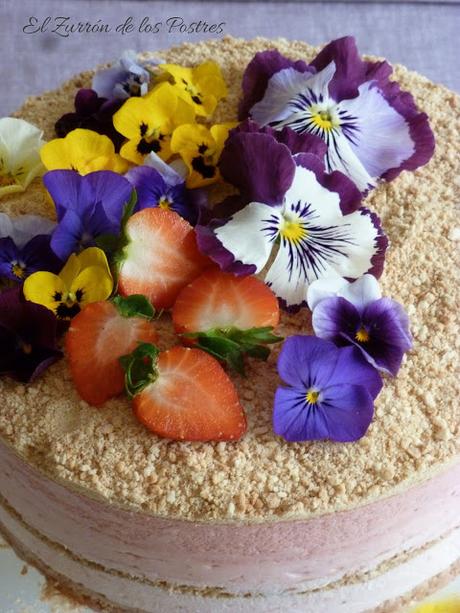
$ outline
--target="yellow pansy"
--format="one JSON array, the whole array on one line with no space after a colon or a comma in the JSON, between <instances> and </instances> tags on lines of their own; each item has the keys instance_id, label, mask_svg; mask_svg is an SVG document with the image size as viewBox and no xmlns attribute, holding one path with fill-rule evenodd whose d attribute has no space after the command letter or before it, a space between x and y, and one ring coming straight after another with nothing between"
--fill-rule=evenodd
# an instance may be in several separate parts
<instances>
[{"instance_id":1,"label":"yellow pansy","mask_svg":"<svg viewBox=\"0 0 460 613\"><path fill-rule=\"evenodd\" d=\"M174 131L171 142L172 151L179 154L189 169L189 175L186 181L187 188L195 188L211 184L220 180L220 174L217 165L225 142L228 136L229 130L236 126L235 122L222 124L216 124L209 129L202 124L188 124L180 126Z\"/></svg>"},{"instance_id":2,"label":"yellow pansy","mask_svg":"<svg viewBox=\"0 0 460 613\"><path fill-rule=\"evenodd\" d=\"M58 276L48 272L35 272L26 279L23 290L25 298L30 301L44 306L55 313L59 319L70 319L77 314L88 303L106 300L112 292L113 286L113 280L105 254L101 249L94 247L86 249L79 254L72 254Z\"/></svg>"},{"instance_id":3,"label":"yellow pansy","mask_svg":"<svg viewBox=\"0 0 460 613\"><path fill-rule=\"evenodd\" d=\"M70 132L63 138L54 139L43 146L40 153L42 161L48 170L67 169L72 169L77 171L82 175L101 170L110 170L122 174L128 170L128 164L121 156L115 153L114 145L108 137L90 130L78 128Z\"/></svg>"},{"instance_id":4,"label":"yellow pansy","mask_svg":"<svg viewBox=\"0 0 460 613\"><path fill-rule=\"evenodd\" d=\"M455 597L440 601L430 602L419 606L412 610L411 609L411 613L460 613L460 597Z\"/></svg>"},{"instance_id":5,"label":"yellow pansy","mask_svg":"<svg viewBox=\"0 0 460 613\"><path fill-rule=\"evenodd\" d=\"M42 175L45 169L40 160L40 150L44 143L42 139L43 133L40 129L21 119L5 117L0 119L0 197L12 193L25 191L34 178Z\"/></svg>"},{"instance_id":6,"label":"yellow pansy","mask_svg":"<svg viewBox=\"0 0 460 613\"><path fill-rule=\"evenodd\" d=\"M129 98L113 116L113 121L115 129L129 140L121 147L120 154L126 159L137 164L142 164L146 156L152 152L156 153L163 160L167 161L171 157L170 141L173 130L179 125L193 121L195 116L194 109L177 96L172 85L165 82L156 87L151 93L143 97Z\"/></svg>"},{"instance_id":7,"label":"yellow pansy","mask_svg":"<svg viewBox=\"0 0 460 613\"><path fill-rule=\"evenodd\" d=\"M227 88L221 73L220 67L214 61L208 61L193 68L185 67L173 64L163 64L159 66L170 75L179 94L185 101L193 106L197 115L208 117L213 113L219 100L223 98L227 95Z\"/></svg>"}]
</instances>

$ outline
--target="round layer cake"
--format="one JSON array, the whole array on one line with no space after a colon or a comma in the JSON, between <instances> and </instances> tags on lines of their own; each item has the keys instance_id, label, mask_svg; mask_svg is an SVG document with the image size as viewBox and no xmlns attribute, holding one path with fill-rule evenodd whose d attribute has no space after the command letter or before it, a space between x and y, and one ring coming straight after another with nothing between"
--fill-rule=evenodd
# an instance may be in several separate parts
<instances>
[{"instance_id":1,"label":"round layer cake","mask_svg":"<svg viewBox=\"0 0 460 613\"><path fill-rule=\"evenodd\" d=\"M135 420L127 398L114 399L98 410L81 401L72 383L66 358L49 369L43 378L26 387L4 378L0 382L0 527L18 554L73 593L97 607L146 612L294 611L328 613L390 612L433 590L460 572L460 484L457 350L459 336L455 212L459 151L454 122L458 121L458 98L451 92L397 65L393 76L429 116L438 146L430 164L415 173L403 172L394 182L381 184L367 197L366 204L378 213L391 242L381 283L385 294L404 304L410 314L414 345L396 379L387 378L376 403L375 415L368 433L356 443L342 444L330 442L288 443L272 433L273 394L279 382L276 368L277 350L273 351L267 363L249 362L246 378L234 377L248 419L248 432L238 443L180 443L156 437ZM230 94L217 108L216 122L232 121L236 117L243 70L256 52L275 47L289 58L311 60L318 50L304 43L258 39L247 41L227 39L181 46L160 54L166 61L190 66L211 58L220 64ZM28 100L16 115L42 128L47 140L54 138L54 122L65 112L71 111L76 88L90 86L92 72L80 74L55 91ZM36 180L27 192L1 200L3 213L31 213L52 216L52 206L40 181ZM279 330L282 335L311 333L311 313L305 308L295 315L284 315ZM162 347L175 344L168 314L160 322Z\"/></svg>"}]
</instances>

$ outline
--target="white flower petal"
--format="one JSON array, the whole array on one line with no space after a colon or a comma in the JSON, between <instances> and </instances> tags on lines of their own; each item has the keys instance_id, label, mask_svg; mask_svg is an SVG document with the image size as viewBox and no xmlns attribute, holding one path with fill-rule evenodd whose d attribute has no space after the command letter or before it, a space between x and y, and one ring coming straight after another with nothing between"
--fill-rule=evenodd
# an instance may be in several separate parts
<instances>
[{"instance_id":1,"label":"white flower petal","mask_svg":"<svg viewBox=\"0 0 460 613\"><path fill-rule=\"evenodd\" d=\"M385 99L373 82L365 82L359 88L359 96L353 99L340 102L339 107L355 118L356 130L353 131L353 136L350 140L351 149L360 160L367 172L373 177L378 177L385 173L388 169L400 166L402 162L410 158L414 151L414 143L410 135L409 126L404 117L397 112Z\"/></svg>"},{"instance_id":2,"label":"white flower petal","mask_svg":"<svg viewBox=\"0 0 460 613\"><path fill-rule=\"evenodd\" d=\"M48 219L34 215L23 215L12 219L13 231L10 236L18 247L22 247L33 238L38 235L48 235L52 233L56 225L55 223Z\"/></svg>"},{"instance_id":3,"label":"white flower petal","mask_svg":"<svg viewBox=\"0 0 460 613\"><path fill-rule=\"evenodd\" d=\"M11 219L8 215L4 213L0 213L0 238L2 238L11 237L13 232L13 224Z\"/></svg>"},{"instance_id":4,"label":"white flower petal","mask_svg":"<svg viewBox=\"0 0 460 613\"><path fill-rule=\"evenodd\" d=\"M381 298L382 296L378 281L372 274L365 274L353 282L345 282L346 284L338 291L337 295L346 299L359 309L363 309L368 304Z\"/></svg>"},{"instance_id":5,"label":"white flower petal","mask_svg":"<svg viewBox=\"0 0 460 613\"><path fill-rule=\"evenodd\" d=\"M292 184L285 196L286 210L294 211L299 203L310 204L309 209L310 219L317 224L327 225L328 224L334 224L337 218L342 216L340 205L340 198L338 193L330 191L319 183L314 172L301 166L297 166L295 172Z\"/></svg>"},{"instance_id":6,"label":"white flower petal","mask_svg":"<svg viewBox=\"0 0 460 613\"><path fill-rule=\"evenodd\" d=\"M345 288L349 283L345 278L338 276L323 278L318 279L309 285L307 295L307 300L308 306L312 312L317 304L323 300L330 297L337 296L341 290Z\"/></svg>"},{"instance_id":7,"label":"white flower petal","mask_svg":"<svg viewBox=\"0 0 460 613\"><path fill-rule=\"evenodd\" d=\"M281 121L292 115L292 109L289 108L288 104L296 95L305 90L312 77L311 73L302 73L292 68L286 68L276 73L269 79L264 97L251 108L251 116L259 125L263 126L276 121Z\"/></svg>"},{"instance_id":8,"label":"white flower petal","mask_svg":"<svg viewBox=\"0 0 460 613\"><path fill-rule=\"evenodd\" d=\"M356 185L360 191L365 191L376 184L375 177L369 174L352 148L350 143L341 130L341 127L325 133L324 138L328 146L328 150L326 154L326 166L329 171L337 170L348 176Z\"/></svg>"},{"instance_id":9,"label":"white flower petal","mask_svg":"<svg viewBox=\"0 0 460 613\"><path fill-rule=\"evenodd\" d=\"M281 242L275 259L268 271L265 278L266 284L270 287L277 297L285 301L287 307L300 305L307 300L308 281L298 259L293 267L292 262L292 253L287 242Z\"/></svg>"},{"instance_id":10,"label":"white flower petal","mask_svg":"<svg viewBox=\"0 0 460 613\"><path fill-rule=\"evenodd\" d=\"M215 230L215 234L224 247L233 254L235 260L250 265L255 265L258 273L265 266L271 252L275 235L270 235L267 229L271 225L269 220L272 216L279 224L280 216L280 209L260 203L253 202L237 213L224 225Z\"/></svg>"},{"instance_id":11,"label":"white flower petal","mask_svg":"<svg viewBox=\"0 0 460 613\"><path fill-rule=\"evenodd\" d=\"M21 191L26 188L35 177L41 175L44 171L39 152L44 142L42 138L42 131L36 127L21 119L5 117L0 119L0 152L1 156L0 175L9 176L17 183L0 189L2 194L14 191Z\"/></svg>"}]
</instances>

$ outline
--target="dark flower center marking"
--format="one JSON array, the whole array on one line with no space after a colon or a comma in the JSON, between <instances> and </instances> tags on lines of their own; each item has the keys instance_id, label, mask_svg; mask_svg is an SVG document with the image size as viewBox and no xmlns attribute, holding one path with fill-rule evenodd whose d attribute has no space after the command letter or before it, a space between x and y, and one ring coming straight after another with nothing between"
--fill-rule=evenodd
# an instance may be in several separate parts
<instances>
[{"instance_id":1,"label":"dark flower center marking","mask_svg":"<svg viewBox=\"0 0 460 613\"><path fill-rule=\"evenodd\" d=\"M140 133L141 137L144 137L147 131L148 127L148 125L143 122L142 122L140 126Z\"/></svg>"},{"instance_id":2,"label":"dark flower center marking","mask_svg":"<svg viewBox=\"0 0 460 613\"><path fill-rule=\"evenodd\" d=\"M198 173L205 179L210 179L214 177L216 172L215 166L206 164L204 157L201 155L192 159L192 168Z\"/></svg>"},{"instance_id":3,"label":"dark flower center marking","mask_svg":"<svg viewBox=\"0 0 460 613\"><path fill-rule=\"evenodd\" d=\"M161 151L161 144L160 140L162 140L161 135L159 139L155 139L150 142L143 138L139 142L137 146L137 151L142 155L146 155L152 152L157 153Z\"/></svg>"},{"instance_id":4,"label":"dark flower center marking","mask_svg":"<svg viewBox=\"0 0 460 613\"><path fill-rule=\"evenodd\" d=\"M198 105L202 105L203 103L201 99L202 95L198 92L196 90L188 81L183 78L181 80L184 85L184 88L186 92L190 95L193 102Z\"/></svg>"},{"instance_id":5,"label":"dark flower center marking","mask_svg":"<svg viewBox=\"0 0 460 613\"><path fill-rule=\"evenodd\" d=\"M59 319L71 319L79 313L81 309L79 303L70 304L62 303L58 305L56 310L56 314Z\"/></svg>"},{"instance_id":6,"label":"dark flower center marking","mask_svg":"<svg viewBox=\"0 0 460 613\"><path fill-rule=\"evenodd\" d=\"M20 262L15 261L11 263L11 270L14 275L19 279L24 279L26 275L26 265L21 262Z\"/></svg>"},{"instance_id":7,"label":"dark flower center marking","mask_svg":"<svg viewBox=\"0 0 460 613\"><path fill-rule=\"evenodd\" d=\"M209 147L204 143L202 143L198 148L198 152L202 155L206 153L208 151Z\"/></svg>"},{"instance_id":8,"label":"dark flower center marking","mask_svg":"<svg viewBox=\"0 0 460 613\"><path fill-rule=\"evenodd\" d=\"M203 104L198 94L192 96L192 101L196 104L201 105Z\"/></svg>"},{"instance_id":9,"label":"dark flower center marking","mask_svg":"<svg viewBox=\"0 0 460 613\"><path fill-rule=\"evenodd\" d=\"M53 300L57 302L60 302L62 299L62 293L60 292L55 292L55 294L53 296Z\"/></svg>"}]
</instances>

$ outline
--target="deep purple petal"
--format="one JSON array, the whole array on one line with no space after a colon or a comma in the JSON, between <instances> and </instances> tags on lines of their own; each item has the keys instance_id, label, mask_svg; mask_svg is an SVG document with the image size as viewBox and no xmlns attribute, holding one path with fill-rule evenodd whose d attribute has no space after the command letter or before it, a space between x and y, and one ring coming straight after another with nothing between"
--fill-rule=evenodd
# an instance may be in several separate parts
<instances>
[{"instance_id":1,"label":"deep purple petal","mask_svg":"<svg viewBox=\"0 0 460 613\"><path fill-rule=\"evenodd\" d=\"M282 203L284 195L292 183L295 171L295 165L289 149L267 134L247 133L240 133L234 135L227 140L220 159L219 168L224 179L239 189L245 200L273 205Z\"/></svg>"},{"instance_id":2,"label":"deep purple petal","mask_svg":"<svg viewBox=\"0 0 460 613\"><path fill-rule=\"evenodd\" d=\"M44 184L55 204L58 223L63 217L68 208L81 208L85 207L87 203L83 199L82 193L83 181L83 177L77 172L73 170L53 170L44 174L43 179Z\"/></svg>"},{"instance_id":3,"label":"deep purple petal","mask_svg":"<svg viewBox=\"0 0 460 613\"><path fill-rule=\"evenodd\" d=\"M250 114L250 110L254 104L262 99L266 89L268 81L273 74L285 68L294 68L300 72L315 72L303 60L295 61L289 59L280 54L279 50L273 49L257 53L247 66L244 73L242 82L243 96L239 106L239 119L243 120Z\"/></svg>"},{"instance_id":4,"label":"deep purple petal","mask_svg":"<svg viewBox=\"0 0 460 613\"><path fill-rule=\"evenodd\" d=\"M209 257L218 264L221 269L227 272L231 272L238 276L247 276L255 273L258 268L254 265L250 265L244 264L240 261L236 260L233 254L225 248L214 233L214 229L226 223L226 220L215 220L206 226L200 225L195 226L197 243L198 247L201 252Z\"/></svg>"},{"instance_id":5,"label":"deep purple petal","mask_svg":"<svg viewBox=\"0 0 460 613\"><path fill-rule=\"evenodd\" d=\"M374 410L373 399L367 388L361 385L348 384L328 386L323 392L317 410L322 416L326 424L329 438L338 442L351 442L360 439L366 432L372 420Z\"/></svg>"},{"instance_id":6,"label":"deep purple petal","mask_svg":"<svg viewBox=\"0 0 460 613\"><path fill-rule=\"evenodd\" d=\"M21 250L21 257L26 265L26 276L38 271L46 271L54 273L58 273L62 268L62 262L53 251L51 247L51 235L38 235L28 242Z\"/></svg>"},{"instance_id":7,"label":"deep purple petal","mask_svg":"<svg viewBox=\"0 0 460 613\"><path fill-rule=\"evenodd\" d=\"M305 393L311 387L315 385L319 386L327 384L331 375L334 371L336 362L338 358L338 352L336 347L332 342L312 336L295 335L288 337L284 342L278 360L278 371L282 380L292 387L304 389Z\"/></svg>"},{"instance_id":8,"label":"deep purple petal","mask_svg":"<svg viewBox=\"0 0 460 613\"><path fill-rule=\"evenodd\" d=\"M126 178L117 173L110 171L98 171L87 174L83 178L83 186L82 188L86 205L90 204L101 203L107 216L113 223L118 224L120 223L125 204L129 201L132 191L132 185Z\"/></svg>"},{"instance_id":9,"label":"deep purple petal","mask_svg":"<svg viewBox=\"0 0 460 613\"><path fill-rule=\"evenodd\" d=\"M352 303L341 297L330 297L320 301L313 310L312 319L313 330L318 337L328 340L340 345L347 344L342 341L342 333L353 339L360 325L361 319L359 312Z\"/></svg>"},{"instance_id":10,"label":"deep purple petal","mask_svg":"<svg viewBox=\"0 0 460 613\"><path fill-rule=\"evenodd\" d=\"M296 132L290 128L286 127L281 130L276 130L268 126L261 127L255 122L249 119L247 119L230 131L229 136L240 133L260 133L270 135L279 142L287 146L290 150L292 155L303 152L307 152L317 156L323 159L327 150L327 144L319 137L310 133L306 132L302 134Z\"/></svg>"},{"instance_id":11,"label":"deep purple petal","mask_svg":"<svg viewBox=\"0 0 460 613\"><path fill-rule=\"evenodd\" d=\"M19 288L5 291L0 294L0 341L2 341L2 351L0 357L0 374L7 374L22 382L29 382L38 376L52 363L62 357L62 352L56 348L56 333L57 325L56 318L51 311L40 305L25 301L21 298L21 292Z\"/></svg>"},{"instance_id":12,"label":"deep purple petal","mask_svg":"<svg viewBox=\"0 0 460 613\"><path fill-rule=\"evenodd\" d=\"M367 388L372 398L376 397L380 391L383 385L382 378L375 368L369 364L363 356L361 352L357 347L348 346L339 348L334 370L329 379L330 384L339 385L349 384L352 385L360 385Z\"/></svg>"},{"instance_id":13,"label":"deep purple petal","mask_svg":"<svg viewBox=\"0 0 460 613\"><path fill-rule=\"evenodd\" d=\"M389 243L388 238L384 232L379 216L375 213L364 207L361 207L360 211L362 215L369 215L375 228L379 231L376 240L377 251L371 259L372 267L366 272L372 275L377 279L379 279L383 272L385 260L385 256Z\"/></svg>"},{"instance_id":14,"label":"deep purple petal","mask_svg":"<svg viewBox=\"0 0 460 613\"><path fill-rule=\"evenodd\" d=\"M13 273L11 263L20 259L20 251L13 241L9 236L4 238L0 238L0 277L8 278L14 281L19 281L18 277Z\"/></svg>"},{"instance_id":15,"label":"deep purple petal","mask_svg":"<svg viewBox=\"0 0 460 613\"><path fill-rule=\"evenodd\" d=\"M76 94L74 103L76 114L83 116L89 116L97 112L106 100L104 97L99 97L96 91L86 88L82 88Z\"/></svg>"},{"instance_id":16,"label":"deep purple petal","mask_svg":"<svg viewBox=\"0 0 460 613\"><path fill-rule=\"evenodd\" d=\"M69 256L74 252L78 252L80 243L84 230L83 222L80 216L75 210L69 209L62 218L55 230L51 238L51 247L53 251L62 261L66 261Z\"/></svg>"}]
</instances>

